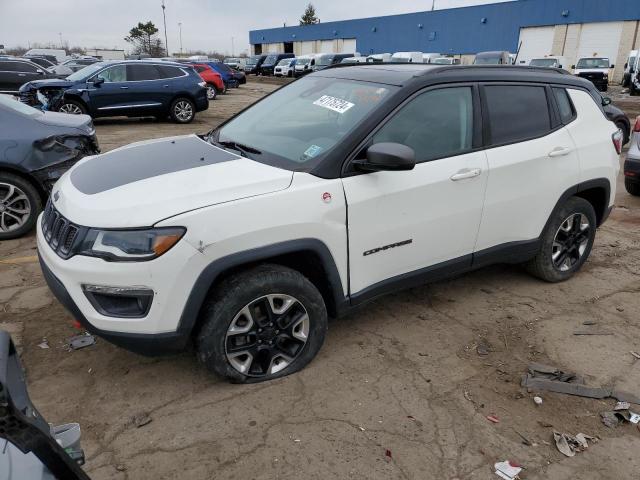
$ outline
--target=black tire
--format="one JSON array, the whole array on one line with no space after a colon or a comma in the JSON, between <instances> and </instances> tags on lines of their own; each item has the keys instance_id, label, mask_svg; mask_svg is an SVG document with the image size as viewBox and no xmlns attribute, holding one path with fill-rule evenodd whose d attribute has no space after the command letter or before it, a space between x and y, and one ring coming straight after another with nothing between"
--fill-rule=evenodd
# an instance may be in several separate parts
<instances>
[{"instance_id":1,"label":"black tire","mask_svg":"<svg viewBox=\"0 0 640 480\"><path fill-rule=\"evenodd\" d=\"M70 100L63 100L59 107L57 109L58 112L72 114L87 114L87 109L85 105L81 102L74 100L68 99Z\"/></svg>"},{"instance_id":2,"label":"black tire","mask_svg":"<svg viewBox=\"0 0 640 480\"><path fill-rule=\"evenodd\" d=\"M207 84L207 97L209 101L212 101L216 99L218 93L218 89L212 84Z\"/></svg>"},{"instance_id":3,"label":"black tire","mask_svg":"<svg viewBox=\"0 0 640 480\"><path fill-rule=\"evenodd\" d=\"M623 146L627 144L629 142L630 136L630 132L625 122L621 120L615 122L615 124L623 133Z\"/></svg>"},{"instance_id":4,"label":"black tire","mask_svg":"<svg viewBox=\"0 0 640 480\"><path fill-rule=\"evenodd\" d=\"M633 195L634 196L640 196L640 182L638 181L634 181L628 178L625 178L625 188L629 194Z\"/></svg>"},{"instance_id":5,"label":"black tire","mask_svg":"<svg viewBox=\"0 0 640 480\"><path fill-rule=\"evenodd\" d=\"M573 276L582 266L588 257L593 246L597 224L596 215L593 207L587 200L577 197L571 197L558 211L554 213L541 238L542 242L538 254L525 265L529 273L545 281L554 283L564 281ZM564 251L554 246L557 234L563 237L570 234L560 232L561 227L566 228L569 217L575 219L578 214L585 218L588 222L588 230L582 231L579 226L569 235L575 235L575 241L568 240L567 243L572 245L568 254L563 256L561 252L555 261L553 257L554 252ZM557 266L564 258L570 264ZM577 247L578 244L584 244L584 249ZM579 224L574 221L573 225Z\"/></svg>"},{"instance_id":6,"label":"black tire","mask_svg":"<svg viewBox=\"0 0 640 480\"><path fill-rule=\"evenodd\" d=\"M629 90L630 96L637 96L640 92L638 89L637 90L633 81L630 82Z\"/></svg>"},{"instance_id":7,"label":"black tire","mask_svg":"<svg viewBox=\"0 0 640 480\"><path fill-rule=\"evenodd\" d=\"M174 100L171 104L169 112L169 115L174 122L182 124L186 124L192 122L195 117L195 105L193 101L187 98L183 97L179 97ZM190 109L190 115L188 114Z\"/></svg>"},{"instance_id":8,"label":"black tire","mask_svg":"<svg viewBox=\"0 0 640 480\"><path fill-rule=\"evenodd\" d=\"M310 281L297 271L278 265L265 264L234 275L226 279L217 287L204 306L201 318L201 326L196 336L195 341L198 358L211 371L236 383L256 383L282 377L301 370L315 357L323 344L328 324L326 307L320 293ZM252 316L270 307L266 295L288 296L299 303L290 305L278 318L271 307L268 315L249 323L250 330L227 339L228 331L234 322L236 327L246 306L253 308ZM254 355L244 355L247 366L244 373L233 365L227 355L227 346L235 346L233 338L240 337L241 350L246 344ZM294 331L301 322L299 317L295 320L286 317L305 311L308 319L305 344L299 346L300 341L287 334L288 330ZM269 372L284 358L278 357L285 347L295 344L295 354L290 357L290 363L277 372ZM266 317L270 319L273 323L263 323ZM273 336L280 331L275 328L283 328L279 336ZM295 311L300 305L304 309Z\"/></svg>"},{"instance_id":9,"label":"black tire","mask_svg":"<svg viewBox=\"0 0 640 480\"><path fill-rule=\"evenodd\" d=\"M0 216L0 240L6 240L20 237L32 230L38 217L42 210L42 200L35 186L28 180L20 176L6 172L0 172ZM22 211L29 210L28 214L16 214L15 209ZM10 198L8 194L11 187L13 187L13 193ZM23 197L24 199L14 200Z\"/></svg>"}]
</instances>

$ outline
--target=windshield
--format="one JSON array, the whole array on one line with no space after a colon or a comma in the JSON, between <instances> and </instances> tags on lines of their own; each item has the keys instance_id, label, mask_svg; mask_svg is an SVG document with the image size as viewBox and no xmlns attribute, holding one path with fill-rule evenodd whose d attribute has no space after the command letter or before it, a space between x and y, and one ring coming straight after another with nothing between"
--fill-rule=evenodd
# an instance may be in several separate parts
<instances>
[{"instance_id":1,"label":"windshield","mask_svg":"<svg viewBox=\"0 0 640 480\"><path fill-rule=\"evenodd\" d=\"M450 59L446 58L438 58L434 60L430 63L436 64L440 64L447 65L452 63Z\"/></svg>"},{"instance_id":2,"label":"windshield","mask_svg":"<svg viewBox=\"0 0 640 480\"><path fill-rule=\"evenodd\" d=\"M577 69L604 68L609 69L609 58L583 58L578 61Z\"/></svg>"},{"instance_id":3,"label":"windshield","mask_svg":"<svg viewBox=\"0 0 640 480\"><path fill-rule=\"evenodd\" d=\"M33 117L35 116L42 115L42 112L23 103L15 99L9 95L0 94L0 106L6 107L16 112Z\"/></svg>"},{"instance_id":4,"label":"windshield","mask_svg":"<svg viewBox=\"0 0 640 480\"><path fill-rule=\"evenodd\" d=\"M555 67L558 63L556 59L552 59L545 58L541 59L535 59L531 60L530 65L530 66L545 67Z\"/></svg>"},{"instance_id":5,"label":"windshield","mask_svg":"<svg viewBox=\"0 0 640 480\"><path fill-rule=\"evenodd\" d=\"M74 81L79 81L87 79L105 67L105 64L101 63L95 63L88 66L66 77L67 80Z\"/></svg>"},{"instance_id":6,"label":"windshield","mask_svg":"<svg viewBox=\"0 0 640 480\"><path fill-rule=\"evenodd\" d=\"M310 58L298 58L297 63L297 65L306 65L310 63L312 59Z\"/></svg>"},{"instance_id":7,"label":"windshield","mask_svg":"<svg viewBox=\"0 0 640 480\"><path fill-rule=\"evenodd\" d=\"M267 56L264 62L264 65L274 65L278 57L277 55L270 55L268 56Z\"/></svg>"},{"instance_id":8,"label":"windshield","mask_svg":"<svg viewBox=\"0 0 640 480\"><path fill-rule=\"evenodd\" d=\"M253 56L249 58L248 59L246 63L248 65L254 65L258 63L261 57L261 56L257 55L259 56Z\"/></svg>"},{"instance_id":9,"label":"windshield","mask_svg":"<svg viewBox=\"0 0 640 480\"><path fill-rule=\"evenodd\" d=\"M334 57L333 55L324 55L320 57L316 63L317 66L327 66L331 65Z\"/></svg>"},{"instance_id":10,"label":"windshield","mask_svg":"<svg viewBox=\"0 0 640 480\"><path fill-rule=\"evenodd\" d=\"M289 58L287 59L282 59L278 64L278 66L284 66L289 64L289 63L293 60Z\"/></svg>"},{"instance_id":11,"label":"windshield","mask_svg":"<svg viewBox=\"0 0 640 480\"><path fill-rule=\"evenodd\" d=\"M277 91L231 120L212 136L212 142L232 142L262 153L246 152L253 160L292 170L309 170L319 163L326 154L355 128L398 87L365 82L311 76L297 81Z\"/></svg>"},{"instance_id":12,"label":"windshield","mask_svg":"<svg viewBox=\"0 0 640 480\"><path fill-rule=\"evenodd\" d=\"M477 55L474 61L474 64L480 64L478 65L487 64L500 64L501 60L501 56L487 56L479 57Z\"/></svg>"}]
</instances>

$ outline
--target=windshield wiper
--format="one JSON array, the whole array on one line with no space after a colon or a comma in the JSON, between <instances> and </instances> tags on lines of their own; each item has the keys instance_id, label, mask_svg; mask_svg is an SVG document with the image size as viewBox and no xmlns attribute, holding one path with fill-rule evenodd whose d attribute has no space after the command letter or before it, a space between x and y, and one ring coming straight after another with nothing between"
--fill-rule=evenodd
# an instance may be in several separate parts
<instances>
[{"instance_id":1,"label":"windshield wiper","mask_svg":"<svg viewBox=\"0 0 640 480\"><path fill-rule=\"evenodd\" d=\"M230 141L216 141L216 143L224 147L229 148L236 150L240 152L246 156L246 153L259 155L263 153L259 150L252 147L243 145L236 142Z\"/></svg>"}]
</instances>

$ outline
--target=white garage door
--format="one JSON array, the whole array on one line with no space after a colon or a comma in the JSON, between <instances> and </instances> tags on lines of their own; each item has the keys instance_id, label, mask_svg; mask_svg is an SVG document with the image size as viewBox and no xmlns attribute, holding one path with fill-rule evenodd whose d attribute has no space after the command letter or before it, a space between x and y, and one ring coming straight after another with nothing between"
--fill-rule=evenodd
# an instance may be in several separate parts
<instances>
[{"instance_id":1,"label":"white garage door","mask_svg":"<svg viewBox=\"0 0 640 480\"><path fill-rule=\"evenodd\" d=\"M306 41L302 42L298 42L300 45L300 51L299 55L306 55L314 53L314 49L315 43L314 41Z\"/></svg>"},{"instance_id":2,"label":"white garage door","mask_svg":"<svg viewBox=\"0 0 640 480\"><path fill-rule=\"evenodd\" d=\"M615 63L618 52L621 37L623 22L603 22L599 23L583 24L582 27L578 47L578 58L587 57L605 57L609 58L612 64Z\"/></svg>"},{"instance_id":3,"label":"white garage door","mask_svg":"<svg viewBox=\"0 0 640 480\"><path fill-rule=\"evenodd\" d=\"M333 53L333 44L334 44L333 40L322 40L320 43L320 51L317 53Z\"/></svg>"},{"instance_id":4,"label":"white garage door","mask_svg":"<svg viewBox=\"0 0 640 480\"><path fill-rule=\"evenodd\" d=\"M355 54L357 52L356 47L356 39L345 39L343 40L342 51L339 53L353 53Z\"/></svg>"},{"instance_id":5,"label":"white garage door","mask_svg":"<svg viewBox=\"0 0 640 480\"><path fill-rule=\"evenodd\" d=\"M519 65L528 65L531 60L535 58L542 58L548 55L552 54L552 48L554 33L554 26L538 27L521 28L519 45L521 45L517 63Z\"/></svg>"}]
</instances>

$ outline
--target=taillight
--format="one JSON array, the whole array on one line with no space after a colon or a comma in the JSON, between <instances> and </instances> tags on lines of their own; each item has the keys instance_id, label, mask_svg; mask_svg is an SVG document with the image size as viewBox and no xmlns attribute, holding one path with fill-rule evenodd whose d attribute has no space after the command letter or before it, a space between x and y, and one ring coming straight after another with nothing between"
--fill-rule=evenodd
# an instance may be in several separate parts
<instances>
[{"instance_id":1,"label":"taillight","mask_svg":"<svg viewBox=\"0 0 640 480\"><path fill-rule=\"evenodd\" d=\"M621 130L619 130L612 134L612 140L616 151L619 156L622 153L623 141L624 136Z\"/></svg>"},{"instance_id":2,"label":"taillight","mask_svg":"<svg viewBox=\"0 0 640 480\"><path fill-rule=\"evenodd\" d=\"M639 115L636 119L635 125L633 129L633 132L638 133L640 133L640 117Z\"/></svg>"}]
</instances>

